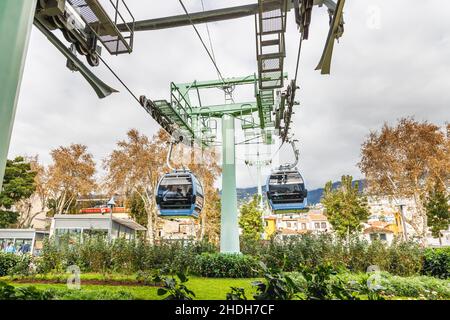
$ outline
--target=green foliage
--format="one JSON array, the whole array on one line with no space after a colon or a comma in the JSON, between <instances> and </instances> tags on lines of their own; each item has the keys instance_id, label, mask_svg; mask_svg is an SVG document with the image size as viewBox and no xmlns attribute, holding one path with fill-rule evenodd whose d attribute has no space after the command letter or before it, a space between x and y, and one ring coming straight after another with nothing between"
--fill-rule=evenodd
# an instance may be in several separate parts
<instances>
[{"instance_id":1,"label":"green foliage","mask_svg":"<svg viewBox=\"0 0 450 320\"><path fill-rule=\"evenodd\" d=\"M226 294L226 300L247 300L247 298L245 294L245 290L244 288L236 287L230 287L231 291L230 292Z\"/></svg>"},{"instance_id":2,"label":"green foliage","mask_svg":"<svg viewBox=\"0 0 450 320\"><path fill-rule=\"evenodd\" d=\"M7 228L12 226L17 223L19 217L19 213L17 212L6 210L0 210L0 228Z\"/></svg>"},{"instance_id":3,"label":"green foliage","mask_svg":"<svg viewBox=\"0 0 450 320\"><path fill-rule=\"evenodd\" d=\"M288 239L282 242L274 240L270 241L253 241L243 245L241 250L245 254L250 254L262 261L270 268L280 268L284 271L296 271L300 265L315 267L324 264L331 264L336 270L343 267L353 272L365 272L370 265L378 265L381 270L391 272L400 275L410 275L419 274L421 270L423 250L415 242L395 242L390 246L380 241L369 242L356 236L350 237L349 241L344 241L329 234L307 234Z\"/></svg>"},{"instance_id":4,"label":"green foliage","mask_svg":"<svg viewBox=\"0 0 450 320\"><path fill-rule=\"evenodd\" d=\"M385 300L384 293L385 288L379 284L376 283L370 278L375 275L369 273L364 275L356 282L350 282L349 285L354 289L353 294L357 293L359 295L367 296L367 300Z\"/></svg>"},{"instance_id":5,"label":"green foliage","mask_svg":"<svg viewBox=\"0 0 450 320\"><path fill-rule=\"evenodd\" d=\"M445 248L432 248L426 249L424 253L423 268L423 273L427 275L433 276L439 278L446 279L450 278L450 247Z\"/></svg>"},{"instance_id":6,"label":"green foliage","mask_svg":"<svg viewBox=\"0 0 450 320\"><path fill-rule=\"evenodd\" d=\"M36 188L34 180L36 172L32 171L31 164L22 157L17 157L13 160L7 160L3 184L3 188L0 192L0 228L6 228L15 224L19 216L18 213L10 210L14 204L23 199L29 198L34 192Z\"/></svg>"},{"instance_id":7,"label":"green foliage","mask_svg":"<svg viewBox=\"0 0 450 320\"><path fill-rule=\"evenodd\" d=\"M382 285L384 288L385 295L417 298L424 299L450 299L450 281L445 281L430 277L410 277L388 276L382 281Z\"/></svg>"},{"instance_id":8,"label":"green foliage","mask_svg":"<svg viewBox=\"0 0 450 320\"><path fill-rule=\"evenodd\" d=\"M321 201L326 210L326 215L334 230L338 236L345 238L349 233L352 234L361 230L361 223L367 221L369 214L367 203L367 199L359 193L359 187L357 182L352 183L352 176L342 176L340 189L332 189L332 182L330 181L325 185L324 194Z\"/></svg>"},{"instance_id":9,"label":"green foliage","mask_svg":"<svg viewBox=\"0 0 450 320\"><path fill-rule=\"evenodd\" d=\"M6 253L0 252L0 276L13 275L18 274L25 275L29 275L29 267L31 260L31 255L19 255L10 253Z\"/></svg>"},{"instance_id":10,"label":"green foliage","mask_svg":"<svg viewBox=\"0 0 450 320\"><path fill-rule=\"evenodd\" d=\"M15 287L8 284L0 281L0 300L50 300L54 298L54 293L50 290L39 290L32 286L22 287Z\"/></svg>"},{"instance_id":11,"label":"green foliage","mask_svg":"<svg viewBox=\"0 0 450 320\"><path fill-rule=\"evenodd\" d=\"M261 235L264 230L262 218L262 212L259 207L260 199L260 195L254 195L251 201L242 205L240 209L239 225L242 229L242 233L244 238L255 239L260 239Z\"/></svg>"},{"instance_id":12,"label":"green foliage","mask_svg":"<svg viewBox=\"0 0 450 320\"><path fill-rule=\"evenodd\" d=\"M300 288L287 274L283 273L278 269L272 269L267 267L264 263L260 262L260 267L263 271L264 281L255 281L252 283L256 288L256 293L254 296L255 300L290 300L296 297L299 292L300 292Z\"/></svg>"},{"instance_id":13,"label":"green foliage","mask_svg":"<svg viewBox=\"0 0 450 320\"><path fill-rule=\"evenodd\" d=\"M195 261L190 271L194 274L207 277L243 278L258 276L258 260L251 256L239 254L204 253L195 257Z\"/></svg>"},{"instance_id":14,"label":"green foliage","mask_svg":"<svg viewBox=\"0 0 450 320\"><path fill-rule=\"evenodd\" d=\"M42 273L55 272L64 272L69 265L78 265L83 272L121 272L130 273L154 269L160 269L164 272L171 270L182 272L194 265L196 257L204 252L215 252L216 248L212 245L206 242L165 242L155 245L150 245L143 241L127 241L123 239L117 239L111 244L102 236L86 238L83 243L76 242L71 244L62 236L58 242L54 239L46 240L40 256L36 261L38 272Z\"/></svg>"},{"instance_id":15,"label":"green foliage","mask_svg":"<svg viewBox=\"0 0 450 320\"><path fill-rule=\"evenodd\" d=\"M174 276L168 277L161 279L163 284L158 290L157 293L160 296L168 295L163 300L191 300L195 297L195 293L187 288L185 284L189 280L184 273L178 273L176 274L178 281Z\"/></svg>"},{"instance_id":16,"label":"green foliage","mask_svg":"<svg viewBox=\"0 0 450 320\"><path fill-rule=\"evenodd\" d=\"M441 241L442 234L441 231L443 230L447 230L450 224L450 205L449 207L450 198L447 194L446 189L436 182L433 189L429 191L427 198L426 197L425 207L427 215L427 223L431 231L433 236Z\"/></svg>"},{"instance_id":17,"label":"green foliage","mask_svg":"<svg viewBox=\"0 0 450 320\"><path fill-rule=\"evenodd\" d=\"M334 298L332 291L332 287L331 276L337 274L333 267L329 264L324 264L315 267L301 266L300 269L300 273L306 281L306 287L304 291L305 298L308 300L330 300Z\"/></svg>"},{"instance_id":18,"label":"green foliage","mask_svg":"<svg viewBox=\"0 0 450 320\"><path fill-rule=\"evenodd\" d=\"M133 192L127 201L127 206L129 209L131 218L141 225L146 226L148 222L148 217L144 202L142 198L137 192Z\"/></svg>"},{"instance_id":19,"label":"green foliage","mask_svg":"<svg viewBox=\"0 0 450 320\"><path fill-rule=\"evenodd\" d=\"M413 242L408 242L396 240L391 245L387 250L388 256L388 266L384 270L388 271L392 274L404 276L410 276L420 274L422 270L423 266L423 262L424 250L417 243Z\"/></svg>"},{"instance_id":20,"label":"green foliage","mask_svg":"<svg viewBox=\"0 0 450 320\"><path fill-rule=\"evenodd\" d=\"M62 289L58 289L52 291L55 297L54 300L134 300L136 299L132 293L123 290L114 291L102 289L93 291L76 290Z\"/></svg>"}]
</instances>

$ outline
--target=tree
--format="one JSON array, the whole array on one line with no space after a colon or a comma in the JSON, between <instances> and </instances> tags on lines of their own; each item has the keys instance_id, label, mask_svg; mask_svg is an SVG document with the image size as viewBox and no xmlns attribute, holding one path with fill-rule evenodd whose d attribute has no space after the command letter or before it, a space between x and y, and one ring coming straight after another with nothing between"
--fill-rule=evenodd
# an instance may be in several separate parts
<instances>
[{"instance_id":1,"label":"tree","mask_svg":"<svg viewBox=\"0 0 450 320\"><path fill-rule=\"evenodd\" d=\"M139 194L142 194L142 190L141 192L134 192L129 196L128 196L126 200L126 205L128 209L129 207L130 213L130 215L133 220L142 225L146 225L147 223L147 214L144 202Z\"/></svg>"},{"instance_id":2,"label":"tree","mask_svg":"<svg viewBox=\"0 0 450 320\"><path fill-rule=\"evenodd\" d=\"M180 163L189 156L190 161L188 166L201 182L204 192L205 199L204 200L205 205L200 215L200 222L201 226L200 233L200 239L208 238L208 240L214 243L218 243L220 235L220 225L221 203L219 191L214 186L217 178L221 172L221 169L218 164L217 156L213 148L209 149L202 149L200 153L197 148L191 148L181 144L178 154L175 155L174 160Z\"/></svg>"},{"instance_id":3,"label":"tree","mask_svg":"<svg viewBox=\"0 0 450 320\"><path fill-rule=\"evenodd\" d=\"M33 227L33 222L35 218L41 214L47 214L48 210L48 205L49 195L47 183L48 183L48 176L46 168L40 164L38 156L35 156L28 159L32 171L36 174L34 178L35 192L30 197L22 199L16 203L15 207L20 214L17 223L17 228L29 228Z\"/></svg>"},{"instance_id":4,"label":"tree","mask_svg":"<svg viewBox=\"0 0 450 320\"><path fill-rule=\"evenodd\" d=\"M240 209L239 225L242 229L242 232L244 237L257 240L260 239L262 233L264 229L262 218L262 211L259 207L260 199L260 195L254 195L252 199L248 202L243 204Z\"/></svg>"},{"instance_id":5,"label":"tree","mask_svg":"<svg viewBox=\"0 0 450 320\"><path fill-rule=\"evenodd\" d=\"M220 226L221 204L221 200L219 190L216 189L207 194L204 208L203 209L200 216L201 220L201 232L200 239L207 239L211 242L216 244L219 243L220 237Z\"/></svg>"},{"instance_id":6,"label":"tree","mask_svg":"<svg viewBox=\"0 0 450 320\"><path fill-rule=\"evenodd\" d=\"M46 186L49 199L49 206L52 207L54 213L58 214L66 212L75 205L77 197L88 194L96 190L97 186L94 176L96 171L92 154L88 153L87 146L79 144L72 144L68 147L60 147L51 151L51 155L53 162L48 168Z\"/></svg>"},{"instance_id":7,"label":"tree","mask_svg":"<svg viewBox=\"0 0 450 320\"><path fill-rule=\"evenodd\" d=\"M156 211L156 205L154 197L155 191L159 178L162 174L165 166L165 159L167 155L167 142L169 137L162 129L150 140L146 135L139 133L137 129L132 129L127 132L127 140L122 140L117 143L117 149L112 152L104 161L103 165L107 173L104 184L111 193L116 192L129 195L136 194L140 197L144 205L146 216L147 237L150 243L154 243L156 236L156 224L157 220Z\"/></svg>"},{"instance_id":8,"label":"tree","mask_svg":"<svg viewBox=\"0 0 450 320\"><path fill-rule=\"evenodd\" d=\"M341 179L341 186L333 190L331 181L326 183L323 196L321 202L324 206L326 210L325 213L334 230L339 237L344 238L349 234L360 231L362 222L367 221L369 214L367 199L359 191L359 186L358 182L353 183L352 180L353 180L352 176L347 176L343 175Z\"/></svg>"},{"instance_id":9,"label":"tree","mask_svg":"<svg viewBox=\"0 0 450 320\"><path fill-rule=\"evenodd\" d=\"M23 199L29 198L34 192L36 187L35 188L34 179L37 173L32 170L30 163L26 161L23 157L17 157L13 160L7 160L3 184L3 188L0 194L0 227L3 228L16 224L19 216L19 213L12 208Z\"/></svg>"},{"instance_id":10,"label":"tree","mask_svg":"<svg viewBox=\"0 0 450 320\"><path fill-rule=\"evenodd\" d=\"M401 204L403 199L410 199L413 203L413 214L403 217L406 223L413 228L417 236L425 243L427 230L427 217L424 202L427 191L437 181L443 185L449 186L450 176L450 133L449 127L447 124L447 134L436 125L425 122L420 123L411 118L404 118L399 121L395 127L391 127L385 124L380 133L372 131L362 146L362 157L359 166L361 170L365 175L367 180L370 194L389 198Z\"/></svg>"},{"instance_id":11,"label":"tree","mask_svg":"<svg viewBox=\"0 0 450 320\"><path fill-rule=\"evenodd\" d=\"M428 225L434 238L439 238L440 245L442 242L442 235L441 231L449 228L450 222L449 203L450 199L446 192L444 187L438 183L436 183L433 189L430 190L426 199L425 203L425 207L427 214L428 221Z\"/></svg>"}]
</instances>

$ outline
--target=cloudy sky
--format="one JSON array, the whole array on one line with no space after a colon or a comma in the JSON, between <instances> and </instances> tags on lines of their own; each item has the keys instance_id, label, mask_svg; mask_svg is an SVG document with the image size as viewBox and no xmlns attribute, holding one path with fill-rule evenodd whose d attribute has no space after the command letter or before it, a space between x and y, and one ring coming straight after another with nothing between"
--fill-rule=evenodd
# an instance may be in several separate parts
<instances>
[{"instance_id":1,"label":"cloudy sky","mask_svg":"<svg viewBox=\"0 0 450 320\"><path fill-rule=\"evenodd\" d=\"M299 98L301 106L296 109L293 130L300 141L301 157L299 166L308 184L309 189L320 187L328 180L338 180L343 173L359 178L361 174L356 166L360 156L360 146L369 132L380 128L384 122L394 123L398 118L409 116L441 125L450 120L450 22L448 15L450 4L442 0L430 0L423 3L405 0L349 0L345 9L345 35L335 47L331 76L324 76L314 70L319 60L328 29L328 16L325 8L314 8L309 40L304 43L299 78L301 88ZM135 128L148 135L155 133L159 126L130 96L104 67L94 69L101 79L121 91L105 99L99 100L81 76L66 69L64 58L37 29L33 28L11 143L9 156L39 154L43 163L50 163L49 151L59 146L74 143L86 144L98 162L109 154L118 139L122 139L130 128ZM192 28L188 26L180 28L136 33L134 51L131 55L108 56L106 50L103 56L137 95L145 94L152 99L169 99L169 82L216 79L216 73ZM257 71L255 52L254 17L209 24L218 65L225 77L250 75ZM183 13L178 0L127 0L137 20L161 17ZM288 14L286 70L292 79L294 75L299 34L294 21L293 11ZM238 148L238 187L256 186L256 170L243 165L246 153L255 154L255 149L246 150ZM256 2L255 0L204 0L205 8L210 9ZM183 0L190 12L201 11L201 0ZM281 162L291 160L290 150L285 146L276 156ZM236 93L235 100L248 100L248 92ZM275 146L270 150L263 150L269 158L279 146ZM205 25L198 27L206 41ZM266 175L271 168L263 170ZM239 142L243 133L238 133ZM218 99L223 99L218 91Z\"/></svg>"}]
</instances>

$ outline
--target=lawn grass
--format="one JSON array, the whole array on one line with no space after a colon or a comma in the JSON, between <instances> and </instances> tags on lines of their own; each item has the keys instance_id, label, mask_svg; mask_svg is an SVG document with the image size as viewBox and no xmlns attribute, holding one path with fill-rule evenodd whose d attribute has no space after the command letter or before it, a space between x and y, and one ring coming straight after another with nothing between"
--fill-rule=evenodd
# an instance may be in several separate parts
<instances>
[{"instance_id":1,"label":"lawn grass","mask_svg":"<svg viewBox=\"0 0 450 320\"><path fill-rule=\"evenodd\" d=\"M84 273L80 274L81 282L81 291L68 290L66 284L69 274L61 274L41 274L29 276L15 276L1 277L0 281L7 282L15 286L34 286L39 289L55 289L59 291L61 299L132 299L159 300L163 298L157 295L158 286L154 283L146 284L136 273L131 275L115 273L108 274L92 273ZM445 280L424 276L401 277L382 272L382 285L387 299L450 299L450 280ZM190 276L186 286L196 294L195 300L224 300L231 287L237 287L244 288L248 299L252 299L256 289L250 284L257 279L253 278L240 279L232 278L210 278ZM346 282L363 280L366 275L361 273L343 273L338 276ZM299 281L299 273L289 273L290 276Z\"/></svg>"},{"instance_id":2,"label":"lawn grass","mask_svg":"<svg viewBox=\"0 0 450 320\"><path fill-rule=\"evenodd\" d=\"M244 288L248 299L253 299L254 288L252 287L251 282L258 279L207 278L195 277L190 277L188 282L186 284L188 288L195 292L196 295L195 299L202 300L224 300L231 287L240 287ZM81 279L81 288L79 291L79 296L85 294L88 296L100 290L111 292L111 293L126 292L132 295L135 299L150 300L160 300L163 298L157 295L157 287L133 285L122 286L118 285L83 285L83 279ZM47 284L36 283L30 284L9 282L16 287L32 285L39 289L47 289L66 290L67 288L66 284ZM94 274L89 276L85 274L85 278L98 279Z\"/></svg>"}]
</instances>

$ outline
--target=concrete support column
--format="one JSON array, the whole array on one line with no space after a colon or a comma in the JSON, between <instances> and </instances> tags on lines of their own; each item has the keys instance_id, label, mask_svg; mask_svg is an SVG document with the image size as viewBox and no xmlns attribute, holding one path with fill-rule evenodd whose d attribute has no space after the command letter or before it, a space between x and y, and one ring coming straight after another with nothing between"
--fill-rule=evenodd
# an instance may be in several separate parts
<instances>
[{"instance_id":1,"label":"concrete support column","mask_svg":"<svg viewBox=\"0 0 450 320\"><path fill-rule=\"evenodd\" d=\"M25 61L36 5L36 0L0 0L0 42L1 46L0 59L0 190L1 190L11 136L15 115Z\"/></svg>"},{"instance_id":2,"label":"concrete support column","mask_svg":"<svg viewBox=\"0 0 450 320\"><path fill-rule=\"evenodd\" d=\"M237 204L236 179L235 143L235 119L233 116L224 114L222 118L222 155L223 159L222 168L222 184L221 207L221 225L220 248L220 253L240 253Z\"/></svg>"}]
</instances>

